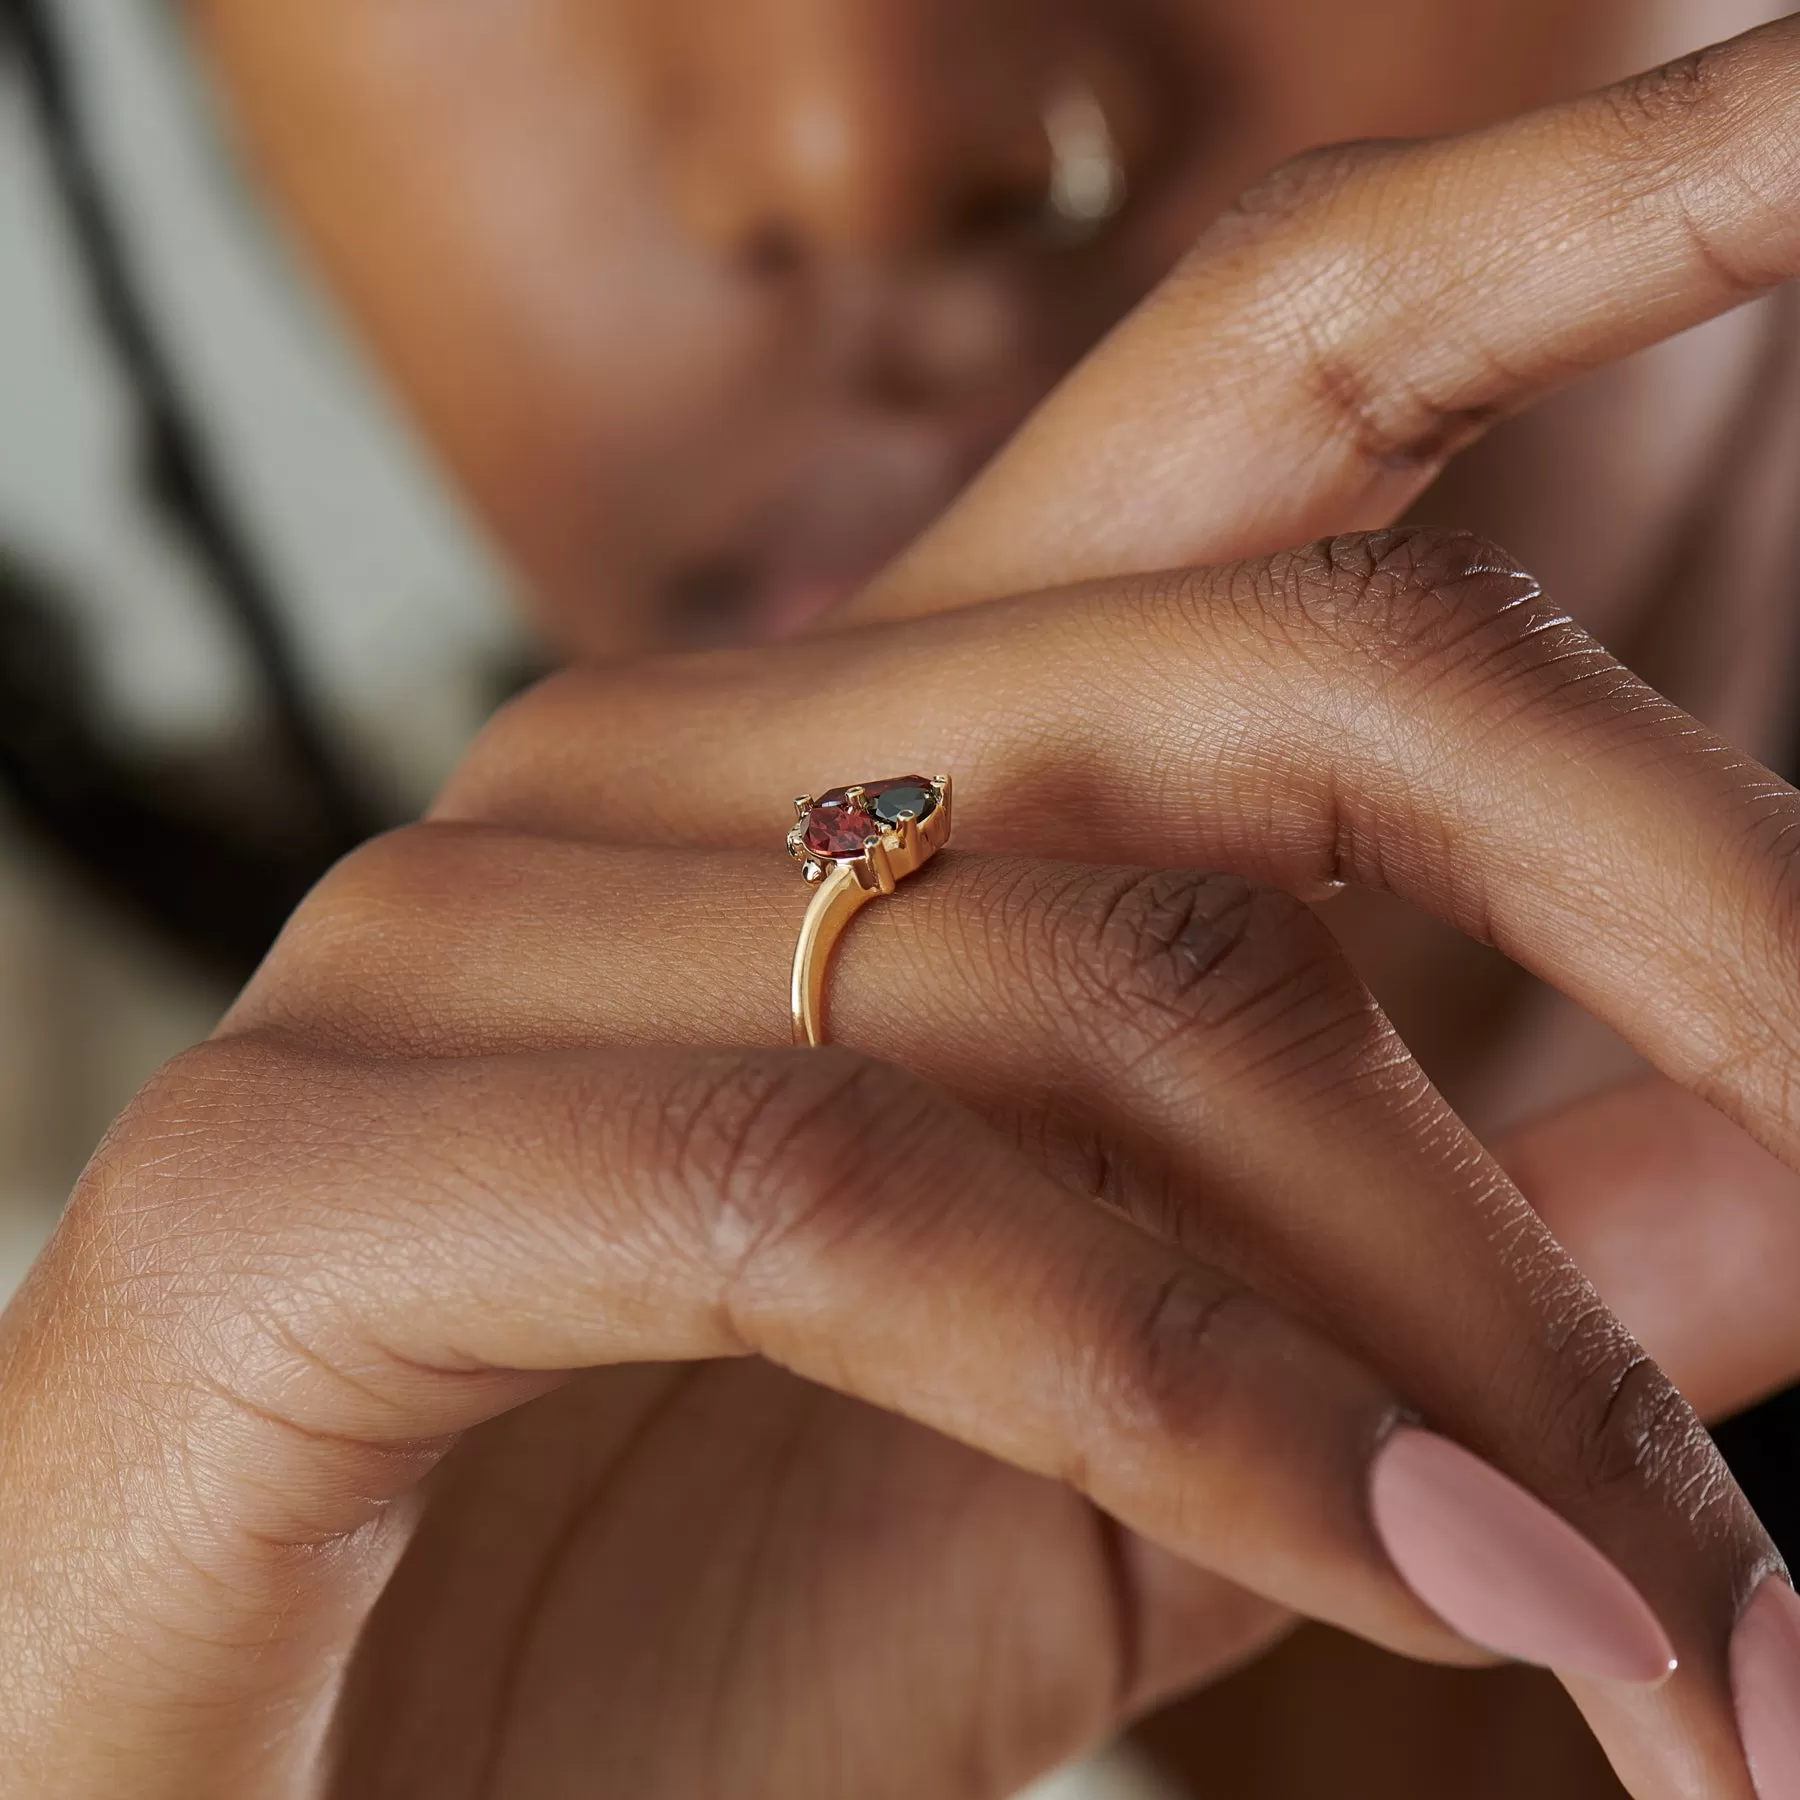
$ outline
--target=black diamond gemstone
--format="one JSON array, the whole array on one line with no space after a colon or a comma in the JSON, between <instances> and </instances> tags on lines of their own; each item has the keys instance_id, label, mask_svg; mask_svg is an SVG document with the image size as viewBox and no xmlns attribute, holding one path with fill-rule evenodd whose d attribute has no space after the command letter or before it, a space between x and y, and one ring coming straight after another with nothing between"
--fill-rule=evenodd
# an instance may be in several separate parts
<instances>
[{"instance_id":1,"label":"black diamond gemstone","mask_svg":"<svg viewBox=\"0 0 1800 1800\"><path fill-rule=\"evenodd\" d=\"M884 825L893 826L898 824L903 813L910 813L921 822L936 808L936 797L928 786L912 783L902 783L888 787L872 798L871 809L876 819Z\"/></svg>"}]
</instances>

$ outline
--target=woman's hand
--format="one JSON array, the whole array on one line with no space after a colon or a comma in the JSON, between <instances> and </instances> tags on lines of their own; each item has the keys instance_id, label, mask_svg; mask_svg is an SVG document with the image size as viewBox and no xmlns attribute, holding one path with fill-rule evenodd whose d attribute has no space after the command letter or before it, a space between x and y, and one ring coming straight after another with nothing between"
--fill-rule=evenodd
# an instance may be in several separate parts
<instances>
[{"instance_id":1,"label":"woman's hand","mask_svg":"<svg viewBox=\"0 0 1800 1800\"><path fill-rule=\"evenodd\" d=\"M602 1771L624 1792L838 1793L846 1781L997 1795L1158 1694L1252 1648L1297 1608L1414 1654L1466 1658L1469 1637L1579 1669L1598 1720L1734 1761L1717 1635L1770 1553L1686 1410L1423 1081L1303 907L1238 881L949 854L847 941L833 996L840 1029L975 1100L985 1126L915 1078L849 1053L729 1049L776 1038L800 889L781 854L626 851L488 826L417 827L351 858L308 903L216 1042L164 1072L113 1136L14 1319L9 1518L29 1526L32 1616L63 1606L71 1569L116 1584L53 1698L126 1692L153 1736L63 1735L57 1789L96 1792L165 1758L172 1791L289 1791L329 1715L343 1791L552 1793ZM1690 1660L1680 1687L1624 1688L1656 1673L1661 1637L1619 1582L1394 1421L1400 1393L1629 1557ZM506 1422L471 1432L577 1367L626 1363ZM341 1692L356 1627L414 1524L418 1532ZM1476 1586L1443 1559L1459 1541L1497 1560ZM103 1418L116 1483L94 1484L94 1433ZM430 1485L421 1473L459 1432L471 1435Z\"/></svg>"},{"instance_id":2,"label":"woman's hand","mask_svg":"<svg viewBox=\"0 0 1800 1800\"><path fill-rule=\"evenodd\" d=\"M217 1040L164 1072L112 1134L0 1338L4 1773L24 1792L170 1794L340 1792L1000 1793L1156 1696L1256 1647L1294 1608L1419 1656L1469 1657L1472 1641L1559 1663L1635 1794L1749 1796L1728 1679L1731 1630L1776 1557L1689 1411L1420 1073L1300 903L1242 880L1098 865L1226 866L1306 896L1345 878L1402 891L1552 978L1793 1164L1800 1154L1789 1067L1800 1036L1790 835L1800 799L1629 678L1496 553L1463 539L1392 534L1220 570L1120 580L784 648L567 677L506 715L425 826L363 851L309 902ZM1227 295L1242 393L1267 399L1222 442L1247 478L1196 528L1207 389L1143 430L1135 465L1112 440L1069 490L1036 432L869 605L876 612L1367 523L1402 500L1452 438L1418 431L1402 474L1371 488L1367 434L1296 471L1289 339L1257 345L1269 293L1338 294L1370 331L1408 294L1366 279L1378 242L1324 226L1407 220L1407 181L1443 191L1446 165L1504 172L1516 200L1569 195L1562 224L1504 233L1543 308L1522 345L1493 334L1461 240L1420 243L1405 323L1303 368L1351 370L1364 423L1403 393L1478 414L1741 297L1721 266L1773 279L1797 266L1795 31L1719 53L1688 106L1633 117L1615 98L1454 146L1378 153L1233 222L1045 415L1146 403L1143 348L1214 339ZM781 1051L783 975L802 896L777 843L789 793L918 761L957 774L960 846L847 938L832 995L843 1052ZM1575 1523L1649 1599L1684 1666L1649 1688L1661 1640L1625 1584L1511 1493L1395 1421L1403 1407L1480 1453ZM1749 1678L1769 1797L1788 1678L1765 1645ZM1622 233L1592 289L1565 284L1572 225ZM1453 1553L1474 1543L1497 1573L1473 1584ZM1481 343L1487 387L1445 372ZM1631 145L1646 185L1612 204Z\"/></svg>"}]
</instances>

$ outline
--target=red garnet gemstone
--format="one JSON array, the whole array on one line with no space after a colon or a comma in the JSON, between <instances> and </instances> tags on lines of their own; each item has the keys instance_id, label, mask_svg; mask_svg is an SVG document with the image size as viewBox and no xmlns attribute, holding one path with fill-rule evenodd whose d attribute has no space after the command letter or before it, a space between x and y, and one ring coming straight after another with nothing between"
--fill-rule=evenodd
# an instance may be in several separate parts
<instances>
[{"instance_id":1,"label":"red garnet gemstone","mask_svg":"<svg viewBox=\"0 0 1800 1800\"><path fill-rule=\"evenodd\" d=\"M815 855L840 860L861 856L868 839L879 835L879 828L867 810L849 805L847 797L840 788L821 798L808 813L803 834L804 846Z\"/></svg>"}]
</instances>

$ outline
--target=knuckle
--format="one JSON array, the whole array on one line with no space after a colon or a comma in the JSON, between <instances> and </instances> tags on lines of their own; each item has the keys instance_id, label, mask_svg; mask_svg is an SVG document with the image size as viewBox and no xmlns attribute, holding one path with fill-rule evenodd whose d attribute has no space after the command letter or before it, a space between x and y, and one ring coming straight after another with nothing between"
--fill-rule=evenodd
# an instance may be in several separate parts
<instances>
[{"instance_id":1,"label":"knuckle","mask_svg":"<svg viewBox=\"0 0 1800 1800\"><path fill-rule=\"evenodd\" d=\"M1559 670L1575 651L1596 648L1583 632L1547 601L1538 582L1507 552L1477 535L1453 531L1401 528L1327 538L1275 560L1269 569L1279 626L1298 629L1303 644L1352 654L1360 666L1380 673L1437 675L1453 665L1464 676L1489 668L1536 671Z\"/></svg>"},{"instance_id":2,"label":"knuckle","mask_svg":"<svg viewBox=\"0 0 1800 1800\"><path fill-rule=\"evenodd\" d=\"M1372 470L1431 471L1482 435L1500 416L1498 408L1430 379L1401 348L1408 342L1403 313L1397 310L1393 247L1382 226L1394 209L1388 190L1418 182L1433 145L1388 141L1339 144L1301 153L1252 187L1195 246L1183 270L1192 283L1251 276L1264 331L1279 332L1296 388L1307 392L1323 427Z\"/></svg>"},{"instance_id":3,"label":"knuckle","mask_svg":"<svg viewBox=\"0 0 1800 1800\"><path fill-rule=\"evenodd\" d=\"M225 1320L249 1317L280 1264L278 1208L259 1198L258 1166L282 1151L267 1130L268 1119L286 1114L289 1099L267 1046L241 1040L205 1043L181 1054L157 1072L109 1129L77 1183L51 1251L59 1260L63 1291L85 1318L104 1320L112 1338L128 1337L164 1361L192 1362L232 1335Z\"/></svg>"},{"instance_id":4,"label":"knuckle","mask_svg":"<svg viewBox=\"0 0 1800 1800\"><path fill-rule=\"evenodd\" d=\"M483 725L431 807L428 819L494 825L531 825L551 790L561 785L554 775L558 751L571 740L579 720L603 708L616 708L622 696L618 682L603 668L561 670L531 685L502 704Z\"/></svg>"},{"instance_id":5,"label":"knuckle","mask_svg":"<svg viewBox=\"0 0 1800 1800\"><path fill-rule=\"evenodd\" d=\"M1793 147L1791 71L1772 71L1763 55L1743 42L1718 43L1631 78L1606 91L1597 112L1605 139L1601 148L1613 168L1612 189L1622 202L1672 218L1697 262L1727 296L1749 298L1782 280L1791 268L1794 201L1800 190L1800 158ZM1784 116L1777 119L1756 102L1756 88L1775 73Z\"/></svg>"},{"instance_id":6,"label":"knuckle","mask_svg":"<svg viewBox=\"0 0 1800 1800\"><path fill-rule=\"evenodd\" d=\"M758 1053L706 1060L663 1101L653 1165L670 1168L683 1199L701 1258L743 1286L757 1271L815 1254L844 1232L874 1221L886 1178L879 1146L885 1142L930 1143L926 1125L946 1108L927 1084L892 1066L835 1046L803 1052Z\"/></svg>"},{"instance_id":7,"label":"knuckle","mask_svg":"<svg viewBox=\"0 0 1800 1800\"><path fill-rule=\"evenodd\" d=\"M1652 1488L1683 1494L1691 1506L1703 1505L1710 1498L1722 1466L1693 1409L1661 1370L1597 1302L1589 1301L1566 1340L1552 1375L1545 1416L1560 1425L1551 1442L1560 1443L1573 1494L1599 1500Z\"/></svg>"},{"instance_id":8,"label":"knuckle","mask_svg":"<svg viewBox=\"0 0 1800 1800\"><path fill-rule=\"evenodd\" d=\"M1400 147L1385 140L1358 140L1311 147L1292 155L1247 187L1202 241L1205 250L1215 249L1221 239L1229 241L1275 234L1299 222L1313 224L1377 171L1391 163Z\"/></svg>"},{"instance_id":9,"label":"knuckle","mask_svg":"<svg viewBox=\"0 0 1800 1800\"><path fill-rule=\"evenodd\" d=\"M77 1187L77 1196L94 1196L98 1202L114 1208L128 1207L142 1190L166 1182L175 1187L187 1187L184 1177L209 1159L221 1120L234 1110L240 1057L234 1051L211 1041L182 1052L158 1069L115 1121L98 1145Z\"/></svg>"},{"instance_id":10,"label":"knuckle","mask_svg":"<svg viewBox=\"0 0 1800 1800\"><path fill-rule=\"evenodd\" d=\"M1069 984L1087 1009L1129 1018L1149 1017L1198 1025L1223 1025L1259 997L1313 983L1333 955L1327 933L1307 908L1291 896L1233 875L1172 870L1139 872L1095 883L1085 896L1075 958L1069 959Z\"/></svg>"},{"instance_id":11,"label":"knuckle","mask_svg":"<svg viewBox=\"0 0 1800 1800\"><path fill-rule=\"evenodd\" d=\"M431 822L401 827L365 842L333 865L297 909L229 1015L228 1031L279 1031L293 1042L324 1048L354 1047L376 1053L438 1048L442 1022L420 1004L415 979L447 942L471 895L486 892L500 861L499 831L483 826Z\"/></svg>"},{"instance_id":12,"label":"knuckle","mask_svg":"<svg viewBox=\"0 0 1800 1800\"><path fill-rule=\"evenodd\" d=\"M1115 1459L1131 1441L1218 1446L1250 1437L1265 1443L1270 1412L1311 1418L1309 1431L1331 1434L1346 1457L1366 1455L1370 1431L1393 1416L1394 1396L1376 1374L1248 1287L1210 1270L1189 1266L1143 1281L1133 1292L1109 1296L1099 1354L1088 1359L1092 1414L1107 1421L1107 1454ZM1091 1491L1092 1456L1069 1473L1075 1484Z\"/></svg>"},{"instance_id":13,"label":"knuckle","mask_svg":"<svg viewBox=\"0 0 1800 1800\"><path fill-rule=\"evenodd\" d=\"M1059 930L1058 985L1075 1037L1090 1057L1098 1050L1128 1064L1140 1079L1188 1082L1196 1048L1211 1061L1226 1060L1237 1075L1293 1083L1310 1067L1332 1082L1368 1073L1376 1062L1387 1066L1390 1034L1372 999L1315 913L1292 895L1230 875L1155 871L1095 876L1081 893L1073 924Z\"/></svg>"},{"instance_id":14,"label":"knuckle","mask_svg":"<svg viewBox=\"0 0 1800 1800\"><path fill-rule=\"evenodd\" d=\"M1726 72L1725 45L1712 45L1626 78L1604 92L1602 97L1617 124L1635 144L1648 131L1659 135L1671 125L1692 121L1697 111L1713 106L1720 98Z\"/></svg>"},{"instance_id":15,"label":"knuckle","mask_svg":"<svg viewBox=\"0 0 1800 1800\"><path fill-rule=\"evenodd\" d=\"M1618 1365L1592 1375L1578 1389L1582 1423L1575 1435L1577 1473L1587 1490L1601 1495L1642 1484L1665 1452L1670 1425L1679 1432L1683 1402L1655 1365L1641 1354L1631 1354Z\"/></svg>"},{"instance_id":16,"label":"knuckle","mask_svg":"<svg viewBox=\"0 0 1800 1800\"><path fill-rule=\"evenodd\" d=\"M278 949L316 951L377 936L400 921L416 917L419 899L442 888L450 873L448 853L471 835L467 827L416 823L391 830L365 842L338 860L321 878L293 916Z\"/></svg>"},{"instance_id":17,"label":"knuckle","mask_svg":"<svg viewBox=\"0 0 1800 1800\"><path fill-rule=\"evenodd\" d=\"M1151 1438L1172 1435L1193 1439L1207 1436L1232 1402L1233 1393L1271 1347L1266 1341L1273 1315L1248 1289L1192 1270L1178 1270L1154 1285L1109 1303L1113 1314L1089 1373L1097 1413L1131 1434Z\"/></svg>"},{"instance_id":18,"label":"knuckle","mask_svg":"<svg viewBox=\"0 0 1800 1800\"><path fill-rule=\"evenodd\" d=\"M1307 711L1328 731L1338 730L1364 760L1376 755L1409 774L1378 794L1341 790L1329 763L1320 761L1321 798L1312 835L1325 878L1388 881L1385 853L1394 816L1446 832L1511 759L1545 746L1631 752L1669 738L1674 722L1669 707L1545 596L1537 583L1507 552L1472 534L1412 528L1333 537L1232 573L1227 587L1241 640L1285 689L1310 688ZM1492 930L1480 857L1466 857L1452 840L1433 875L1466 930L1485 940Z\"/></svg>"},{"instance_id":19,"label":"knuckle","mask_svg":"<svg viewBox=\"0 0 1800 1800\"><path fill-rule=\"evenodd\" d=\"M288 1064L259 1040L209 1041L181 1053L158 1070L106 1133L78 1183L72 1205L84 1214L105 1216L104 1243L117 1259L137 1270L196 1267L195 1245L222 1241L253 1227L262 1217L255 1203L255 1145L268 1118L288 1115L293 1098L284 1081Z\"/></svg>"},{"instance_id":20,"label":"knuckle","mask_svg":"<svg viewBox=\"0 0 1800 1800\"><path fill-rule=\"evenodd\" d=\"M341 1131L346 1072L294 1057L267 1038L241 1038L198 1045L163 1066L115 1123L80 1181L52 1247L51 1328L66 1357L102 1371L116 1410L110 1424L124 1446L140 1433L147 1466L157 1466L179 1445L183 1468L211 1470L225 1506L206 1522L259 1550L343 1536L368 1521L389 1483L417 1475L444 1445L412 1440L403 1401L379 1380L358 1320L358 1299L372 1273L367 1216L332 1216L332 1200L284 1191L298 1156L317 1149L322 1131ZM233 1486L245 1450L264 1474L296 1444L310 1462L322 1446L343 1462L344 1479L289 1490L277 1482ZM352 1271L341 1227L351 1222L362 1234Z\"/></svg>"}]
</instances>

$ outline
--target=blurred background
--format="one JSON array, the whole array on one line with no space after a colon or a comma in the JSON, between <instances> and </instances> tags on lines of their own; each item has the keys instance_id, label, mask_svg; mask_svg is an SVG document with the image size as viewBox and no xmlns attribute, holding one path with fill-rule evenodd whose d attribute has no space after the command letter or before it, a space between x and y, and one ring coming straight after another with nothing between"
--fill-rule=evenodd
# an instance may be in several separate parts
<instances>
[{"instance_id":1,"label":"blurred background","mask_svg":"<svg viewBox=\"0 0 1800 1800\"><path fill-rule=\"evenodd\" d=\"M254 540L295 670L308 695L329 696L320 722L382 814L397 817L421 806L522 659L521 629L493 560L419 452L311 281L246 192L173 11L157 5L58 0L56 18L92 151L142 296L209 450L221 491ZM206 567L158 499L141 408L103 325L90 264L83 263L54 140L16 51L0 57L0 548L0 668L8 772L34 783L60 747L21 742L28 699L63 704L53 665L74 654L81 705L112 755L153 794L206 796L253 837L256 816L292 804L257 768L272 762L267 684ZM0 808L0 1290L22 1271L107 1122L162 1060L209 1031L243 958L184 955L96 881L45 855L15 809ZM195 881L250 881L245 870L209 866ZM17 691L27 664L44 685L36 697Z\"/></svg>"}]
</instances>

